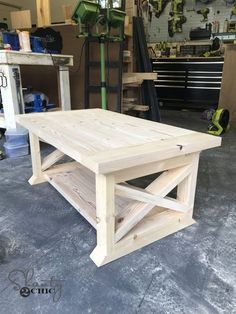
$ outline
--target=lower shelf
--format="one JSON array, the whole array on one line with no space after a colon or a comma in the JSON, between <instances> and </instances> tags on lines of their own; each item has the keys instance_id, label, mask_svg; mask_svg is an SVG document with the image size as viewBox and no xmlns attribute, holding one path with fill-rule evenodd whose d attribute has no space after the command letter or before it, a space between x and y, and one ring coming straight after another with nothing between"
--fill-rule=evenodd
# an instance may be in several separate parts
<instances>
[{"instance_id":1,"label":"lower shelf","mask_svg":"<svg viewBox=\"0 0 236 314\"><path fill-rule=\"evenodd\" d=\"M46 178L51 185L64 197L65 197L70 204L95 228L97 223L96 220L95 192L95 181L94 174L90 171L76 163L73 163L74 167L61 173L60 167L58 167L58 172L51 174L45 174Z\"/></svg>"},{"instance_id":2,"label":"lower shelf","mask_svg":"<svg viewBox=\"0 0 236 314\"><path fill-rule=\"evenodd\" d=\"M78 163L74 162L65 167L64 165L58 166L51 170L45 172L45 176L48 181L80 214L96 229L97 222L96 215L96 204L95 181L95 174ZM154 234L160 231L160 238L165 236L173 232L169 232L171 225L175 225L176 231L183 228L182 222L186 219L186 214L158 207L154 207L152 211L147 215L130 231L124 236L123 240L139 242L139 238L142 239L147 234L150 238L150 231ZM131 201L121 197L117 196L115 197L116 203L116 215L117 217L120 213L125 216L124 207L128 213L129 209L138 201ZM191 217L187 217L188 222L187 226L194 222ZM122 240L121 243L125 244Z\"/></svg>"},{"instance_id":3,"label":"lower shelf","mask_svg":"<svg viewBox=\"0 0 236 314\"><path fill-rule=\"evenodd\" d=\"M73 162L71 165L66 167L66 171L64 166L56 166L57 171L50 170L45 172L45 176L48 181L59 193L65 197L70 204L95 228L97 224L96 217L96 203L95 180L95 174L88 169L82 166L78 163ZM123 199L120 197L116 197L116 208L117 214L121 211L124 206L131 202Z\"/></svg>"}]
</instances>

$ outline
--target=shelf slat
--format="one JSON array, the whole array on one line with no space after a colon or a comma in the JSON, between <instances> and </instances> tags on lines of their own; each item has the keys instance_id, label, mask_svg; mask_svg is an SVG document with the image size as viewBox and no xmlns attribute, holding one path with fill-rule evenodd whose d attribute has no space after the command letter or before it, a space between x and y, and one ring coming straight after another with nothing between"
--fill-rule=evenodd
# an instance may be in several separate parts
<instances>
[{"instance_id":1,"label":"shelf slat","mask_svg":"<svg viewBox=\"0 0 236 314\"><path fill-rule=\"evenodd\" d=\"M45 175L48 181L59 193L63 195L67 200L96 230L96 217L95 194L95 187L94 174L88 170L83 167L79 167L65 172L57 172L59 173Z\"/></svg>"},{"instance_id":2,"label":"shelf slat","mask_svg":"<svg viewBox=\"0 0 236 314\"><path fill-rule=\"evenodd\" d=\"M95 184L95 176L93 172L86 168L75 162L66 164L58 165L46 171L45 172L45 177L50 184L82 215L95 229L97 224L96 217L96 207ZM116 214L120 213L122 209L127 207L129 203L131 207L135 201L132 201L116 196Z\"/></svg>"}]
</instances>

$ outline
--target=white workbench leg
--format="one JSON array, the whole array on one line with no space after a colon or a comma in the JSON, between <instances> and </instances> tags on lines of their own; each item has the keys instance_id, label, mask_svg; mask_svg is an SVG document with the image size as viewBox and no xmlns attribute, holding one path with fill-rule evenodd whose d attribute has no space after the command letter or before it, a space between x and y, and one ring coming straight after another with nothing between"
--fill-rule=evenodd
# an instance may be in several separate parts
<instances>
[{"instance_id":1,"label":"white workbench leg","mask_svg":"<svg viewBox=\"0 0 236 314\"><path fill-rule=\"evenodd\" d=\"M64 66L60 66L59 69L59 81L60 99L61 107L63 111L67 110L71 110L71 101L70 88L69 69L68 67Z\"/></svg>"},{"instance_id":2,"label":"white workbench leg","mask_svg":"<svg viewBox=\"0 0 236 314\"><path fill-rule=\"evenodd\" d=\"M96 174L96 204L97 226L97 245L96 247L90 256L97 266L101 266L106 263L113 251L115 242L115 191L114 176L105 176L101 174Z\"/></svg>"},{"instance_id":3,"label":"white workbench leg","mask_svg":"<svg viewBox=\"0 0 236 314\"><path fill-rule=\"evenodd\" d=\"M1 88L2 101L3 105L5 121L6 129L16 128L17 126L15 119L15 115L21 113L21 109L20 107L23 103L22 85L21 80L20 67L16 65L1 65L0 69L3 86ZM16 84L15 73L18 73L18 89Z\"/></svg>"}]
</instances>

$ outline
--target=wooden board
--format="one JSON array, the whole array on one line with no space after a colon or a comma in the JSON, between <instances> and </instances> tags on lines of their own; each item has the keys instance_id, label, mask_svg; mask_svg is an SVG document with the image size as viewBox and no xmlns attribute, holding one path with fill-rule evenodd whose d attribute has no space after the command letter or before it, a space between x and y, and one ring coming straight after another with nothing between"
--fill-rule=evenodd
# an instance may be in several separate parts
<instances>
[{"instance_id":1,"label":"wooden board","mask_svg":"<svg viewBox=\"0 0 236 314\"><path fill-rule=\"evenodd\" d=\"M91 109L89 110L80 110L69 112L59 112L22 115L18 116L17 120L20 124L29 129L41 138L96 173L108 173L130 167L190 153L221 145L221 138L209 135L145 120L100 109Z\"/></svg>"},{"instance_id":2,"label":"wooden board","mask_svg":"<svg viewBox=\"0 0 236 314\"><path fill-rule=\"evenodd\" d=\"M88 222L96 229L96 209L95 186L95 181L94 174L76 164L76 167L72 170L64 172L60 172L60 168L58 169L58 173L46 174L46 177L49 183L57 189Z\"/></svg>"},{"instance_id":3,"label":"wooden board","mask_svg":"<svg viewBox=\"0 0 236 314\"><path fill-rule=\"evenodd\" d=\"M124 32L125 36L131 36L133 35L133 31L132 20L127 14L125 17L125 23Z\"/></svg>"},{"instance_id":4,"label":"wooden board","mask_svg":"<svg viewBox=\"0 0 236 314\"><path fill-rule=\"evenodd\" d=\"M73 22L71 18L73 13L72 10L72 6L70 5L62 5L62 7L64 18L65 23L69 24Z\"/></svg>"},{"instance_id":5,"label":"wooden board","mask_svg":"<svg viewBox=\"0 0 236 314\"><path fill-rule=\"evenodd\" d=\"M1 51L0 52L0 64L17 65L35 65L54 66L54 64L56 64L60 63L61 66L73 66L73 56L71 55L48 54L38 53L30 53L18 51L7 51L3 50Z\"/></svg>"},{"instance_id":6,"label":"wooden board","mask_svg":"<svg viewBox=\"0 0 236 314\"><path fill-rule=\"evenodd\" d=\"M50 0L36 0L37 10L37 25L38 27L42 27L51 25L51 15Z\"/></svg>"},{"instance_id":7,"label":"wooden board","mask_svg":"<svg viewBox=\"0 0 236 314\"><path fill-rule=\"evenodd\" d=\"M123 84L126 84L131 82L136 82L146 80L156 80L158 76L158 74L156 73L150 72L152 73L140 73L138 72L134 73L128 72L130 73L123 73Z\"/></svg>"},{"instance_id":8,"label":"wooden board","mask_svg":"<svg viewBox=\"0 0 236 314\"><path fill-rule=\"evenodd\" d=\"M26 10L22 11L14 11L10 13L12 29L28 29L32 27L31 14L30 10Z\"/></svg>"},{"instance_id":9,"label":"wooden board","mask_svg":"<svg viewBox=\"0 0 236 314\"><path fill-rule=\"evenodd\" d=\"M123 112L132 110L135 111L140 111L145 112L149 110L149 107L144 105L128 104L124 104L123 107L123 111L125 111Z\"/></svg>"},{"instance_id":10,"label":"wooden board","mask_svg":"<svg viewBox=\"0 0 236 314\"><path fill-rule=\"evenodd\" d=\"M230 112L230 120L232 121L236 121L236 81L235 79L236 65L235 61L236 57L236 45L227 45L226 47L224 64L223 69L222 83L221 87L219 103L219 108L224 108L229 110Z\"/></svg>"},{"instance_id":11,"label":"wooden board","mask_svg":"<svg viewBox=\"0 0 236 314\"><path fill-rule=\"evenodd\" d=\"M89 170L78 163L71 162L70 164L68 163L66 167L62 164L55 167L50 170L45 171L45 178L59 193L63 195L80 214L95 228L97 224L96 217L96 204L95 181L95 174ZM115 201L116 203L115 209L117 218L120 214L124 208L131 207L138 202L134 201L125 200L121 197L117 196Z\"/></svg>"}]
</instances>

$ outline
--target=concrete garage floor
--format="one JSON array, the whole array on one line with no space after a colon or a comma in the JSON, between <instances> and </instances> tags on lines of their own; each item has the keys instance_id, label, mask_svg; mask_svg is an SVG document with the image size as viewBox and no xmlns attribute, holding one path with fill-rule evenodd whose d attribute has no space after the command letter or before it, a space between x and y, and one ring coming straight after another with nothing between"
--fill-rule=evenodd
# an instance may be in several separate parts
<instances>
[{"instance_id":1,"label":"concrete garage floor","mask_svg":"<svg viewBox=\"0 0 236 314\"><path fill-rule=\"evenodd\" d=\"M188 314L219 313L231 314L236 312L236 158L236 129L235 127L223 138L223 147L204 152L201 157L194 214L197 224L148 246L101 268L97 268L88 256L95 246L95 233L91 226L47 183L33 187L26 183L31 174L30 156L16 160L4 159L0 164L0 313L71 313L159 313L184 313ZM162 111L163 122L204 132L208 122L200 120L200 113ZM38 287L40 283L44 289L56 285L56 294L32 294L27 297L22 297L17 289L34 284Z\"/></svg>"}]
</instances>

